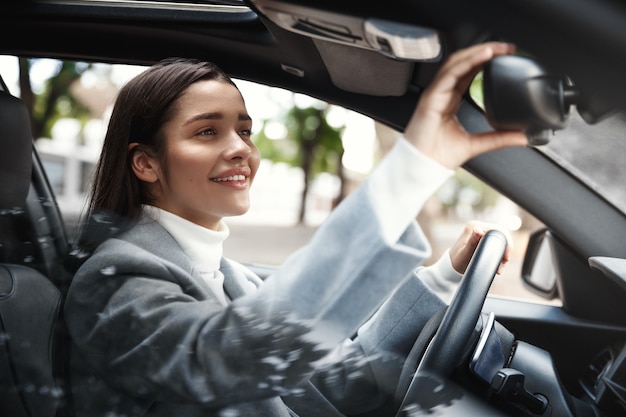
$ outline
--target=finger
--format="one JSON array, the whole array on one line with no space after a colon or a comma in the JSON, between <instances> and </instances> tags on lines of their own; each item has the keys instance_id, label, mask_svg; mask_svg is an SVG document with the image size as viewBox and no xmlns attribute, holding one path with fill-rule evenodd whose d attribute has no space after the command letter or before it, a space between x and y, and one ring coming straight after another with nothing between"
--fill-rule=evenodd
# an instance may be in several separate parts
<instances>
[{"instance_id":1,"label":"finger","mask_svg":"<svg viewBox=\"0 0 626 417\"><path fill-rule=\"evenodd\" d=\"M474 227L468 240L468 245L472 248L472 252L477 247L479 242L485 234L486 233L484 229L480 228Z\"/></svg>"},{"instance_id":2,"label":"finger","mask_svg":"<svg viewBox=\"0 0 626 417\"><path fill-rule=\"evenodd\" d=\"M503 261L499 266L497 271L496 272L497 275L501 275L508 261Z\"/></svg>"},{"instance_id":3,"label":"finger","mask_svg":"<svg viewBox=\"0 0 626 417\"><path fill-rule=\"evenodd\" d=\"M422 101L431 103L428 107L449 115L456 113L457 108L463 96L469 87L476 74L482 70L483 64L491 59L495 56L513 52L516 48L511 44L495 42L489 42L460 50L452 54L444 63L437 73L433 81L430 85L424 92L422 96ZM445 105L445 108L438 108L432 103L441 103Z\"/></svg>"},{"instance_id":4,"label":"finger","mask_svg":"<svg viewBox=\"0 0 626 417\"><path fill-rule=\"evenodd\" d=\"M471 154L470 158L487 152L509 147L523 147L528 145L528 138L523 132L511 131L490 131L471 135L471 139L470 143L471 147Z\"/></svg>"},{"instance_id":5,"label":"finger","mask_svg":"<svg viewBox=\"0 0 626 417\"><path fill-rule=\"evenodd\" d=\"M448 64L453 67L457 67L460 62L473 62L475 66L483 63L498 55L509 54L514 53L516 48L515 45L509 43L493 41L478 44L459 50L451 54L447 61Z\"/></svg>"},{"instance_id":6,"label":"finger","mask_svg":"<svg viewBox=\"0 0 626 417\"><path fill-rule=\"evenodd\" d=\"M478 241L490 230L498 230L504 234L506 239L507 243L501 262L497 270L497 274L501 274L502 271L507 263L509 262L513 245L513 240L509 231L500 225L492 223L488 223L477 221L473 221L468 223L472 230L472 234L469 242L474 248L478 245ZM474 242L475 238L479 240L474 243Z\"/></svg>"},{"instance_id":7,"label":"finger","mask_svg":"<svg viewBox=\"0 0 626 417\"><path fill-rule=\"evenodd\" d=\"M516 47L512 44L497 42L489 42L480 44L455 52L448 58L439 71L435 80L438 80L443 89L453 89L458 85L465 88L463 92L469 87L469 83L480 70L485 63L498 55L514 53ZM463 85L459 85L459 80L463 80Z\"/></svg>"}]
</instances>

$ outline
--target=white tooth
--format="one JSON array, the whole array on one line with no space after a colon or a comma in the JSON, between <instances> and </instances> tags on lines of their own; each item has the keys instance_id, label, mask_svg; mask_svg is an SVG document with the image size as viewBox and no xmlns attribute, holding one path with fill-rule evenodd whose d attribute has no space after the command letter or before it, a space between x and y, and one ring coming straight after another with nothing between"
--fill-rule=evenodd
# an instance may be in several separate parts
<instances>
[{"instance_id":1,"label":"white tooth","mask_svg":"<svg viewBox=\"0 0 626 417\"><path fill-rule=\"evenodd\" d=\"M219 182L230 181L241 181L245 180L245 176L243 175L236 175L234 176L222 177L218 178L214 178L213 181Z\"/></svg>"}]
</instances>

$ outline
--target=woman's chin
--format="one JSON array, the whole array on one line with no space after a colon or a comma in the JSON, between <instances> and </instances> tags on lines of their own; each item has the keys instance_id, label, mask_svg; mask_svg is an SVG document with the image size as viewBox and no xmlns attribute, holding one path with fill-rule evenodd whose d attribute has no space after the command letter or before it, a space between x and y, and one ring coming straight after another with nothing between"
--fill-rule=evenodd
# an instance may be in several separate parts
<instances>
[{"instance_id":1,"label":"woman's chin","mask_svg":"<svg viewBox=\"0 0 626 417\"><path fill-rule=\"evenodd\" d=\"M223 217L236 217L241 216L245 214L249 211L249 205L248 206L244 206L237 208L235 208L227 215Z\"/></svg>"}]
</instances>

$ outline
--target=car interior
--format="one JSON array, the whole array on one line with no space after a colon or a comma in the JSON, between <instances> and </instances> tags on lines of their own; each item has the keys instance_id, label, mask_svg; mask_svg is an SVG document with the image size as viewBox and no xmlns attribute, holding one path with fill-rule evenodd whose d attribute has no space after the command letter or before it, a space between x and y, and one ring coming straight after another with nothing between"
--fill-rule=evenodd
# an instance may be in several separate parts
<instances>
[{"instance_id":1,"label":"car interior","mask_svg":"<svg viewBox=\"0 0 626 417\"><path fill-rule=\"evenodd\" d=\"M525 55L494 60L484 70L484 109L467 96L457 116L468 131L521 128L528 132L531 147L489 153L466 163L465 169L540 218L546 226L530 237L522 270L523 280L548 299L558 294L560 306L486 296L493 275L485 273L484 289L466 288L473 310L435 316L427 344L436 332L467 312L466 337L450 355L464 357L463 370L428 365L434 356L420 351L412 366L423 366L423 373L408 369L404 383L411 397L401 402L432 403L435 387L443 394L432 404L442 416L473 415L608 417L626 415L626 276L625 215L615 205L597 197L597 192L550 161L533 147L545 145L576 116L589 126L599 124L626 108L626 53L626 8L612 1L485 1L394 1L390 7L360 2L263 0L188 2L134 1L10 0L0 15L0 54L26 57L146 65L168 56L191 56L216 62L233 77L299 92L355 110L401 132L423 88L430 82L441 62L454 50L492 38L514 41ZM0 307L0 415L22 417L72 417L68 372L68 337L63 326L62 302L73 273L89 254L76 250L33 144L29 111L0 77ZM271 266L252 266L263 278L273 272ZM489 259L498 244L486 243L482 249ZM450 336L443 336L441 344L450 346ZM544 275L553 277L543 288ZM508 345L506 353L495 346Z\"/></svg>"},{"instance_id":2,"label":"car interior","mask_svg":"<svg viewBox=\"0 0 626 417\"><path fill-rule=\"evenodd\" d=\"M36 177L42 180L46 178L35 171L41 170L33 150L29 113L21 101L9 93L4 82L0 82L0 145L2 149L2 161L0 175L3 191L0 203L2 225L0 232L2 260L0 266L0 331L3 336L0 345L0 372L2 376L2 405L3 415L26 416L52 416L69 404L66 400L67 355L69 344L64 331L62 315L62 293L71 275L62 265L67 253L68 243L62 238L63 234L49 229L50 223L31 220L45 218L57 209L51 196L37 191Z\"/></svg>"}]
</instances>

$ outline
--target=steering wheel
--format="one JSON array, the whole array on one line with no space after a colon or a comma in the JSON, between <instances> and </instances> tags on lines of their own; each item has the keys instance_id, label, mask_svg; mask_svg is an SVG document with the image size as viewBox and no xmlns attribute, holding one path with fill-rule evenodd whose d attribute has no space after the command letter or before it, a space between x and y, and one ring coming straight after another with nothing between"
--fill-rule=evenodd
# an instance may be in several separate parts
<instances>
[{"instance_id":1,"label":"steering wheel","mask_svg":"<svg viewBox=\"0 0 626 417\"><path fill-rule=\"evenodd\" d=\"M452 301L447 309L435 334L426 349L411 380L396 417L404 416L407 408L415 404L420 404L420 399L424 398L424 390L433 390L433 380L443 380L450 375L460 361L481 313L484 302L504 255L507 244L506 236L498 230L490 230L482 238L473 255Z\"/></svg>"}]
</instances>

